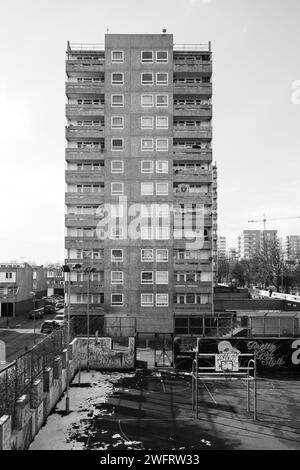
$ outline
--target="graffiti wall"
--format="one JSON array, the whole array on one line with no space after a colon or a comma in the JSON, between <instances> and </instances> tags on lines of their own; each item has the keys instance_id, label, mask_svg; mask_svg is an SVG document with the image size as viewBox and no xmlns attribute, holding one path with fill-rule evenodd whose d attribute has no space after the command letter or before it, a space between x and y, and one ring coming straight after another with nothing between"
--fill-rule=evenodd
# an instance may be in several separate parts
<instances>
[{"instance_id":1,"label":"graffiti wall","mask_svg":"<svg viewBox=\"0 0 300 470\"><path fill-rule=\"evenodd\" d=\"M201 338L199 346L199 353L212 353L216 354L225 353L235 353L250 354L255 353L259 370L270 371L274 370L283 371L296 372L300 374L300 338L279 338L277 339L264 337L262 338L249 338L235 339L231 338L227 340L220 338ZM189 368L195 355L192 351L184 351L180 348L175 349L175 364L183 366L185 362L184 368ZM186 360L183 359L186 354Z\"/></svg>"}]
</instances>

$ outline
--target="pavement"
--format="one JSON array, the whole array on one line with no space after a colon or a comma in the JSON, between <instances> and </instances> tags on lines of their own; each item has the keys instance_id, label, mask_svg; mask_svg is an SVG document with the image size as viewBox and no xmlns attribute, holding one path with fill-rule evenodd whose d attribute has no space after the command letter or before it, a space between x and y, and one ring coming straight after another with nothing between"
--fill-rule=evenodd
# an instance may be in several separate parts
<instances>
[{"instance_id":1,"label":"pavement","mask_svg":"<svg viewBox=\"0 0 300 470\"><path fill-rule=\"evenodd\" d=\"M224 382L202 381L199 386L199 414L197 420L192 410L191 391L191 378L187 375L181 375L171 370L154 370L144 373L120 373L82 372L80 383L76 375L70 389L71 414L65 415L65 397L61 398L55 409L30 446L30 450L73 449L106 450L142 449L153 450L219 450L228 449L235 450L300 449L300 407L299 400L300 380L275 378L270 379L260 378L258 382L258 420L254 422L253 413L246 412L246 384L240 381Z\"/></svg>"}]
</instances>

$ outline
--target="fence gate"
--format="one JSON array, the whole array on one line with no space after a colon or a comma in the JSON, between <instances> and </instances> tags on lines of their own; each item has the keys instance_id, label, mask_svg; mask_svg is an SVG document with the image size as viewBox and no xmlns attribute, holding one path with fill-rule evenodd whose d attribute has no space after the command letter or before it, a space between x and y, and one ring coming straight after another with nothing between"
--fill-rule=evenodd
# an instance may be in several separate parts
<instances>
[{"instance_id":1,"label":"fence gate","mask_svg":"<svg viewBox=\"0 0 300 470\"><path fill-rule=\"evenodd\" d=\"M155 367L173 367L173 333L154 333L154 363Z\"/></svg>"}]
</instances>

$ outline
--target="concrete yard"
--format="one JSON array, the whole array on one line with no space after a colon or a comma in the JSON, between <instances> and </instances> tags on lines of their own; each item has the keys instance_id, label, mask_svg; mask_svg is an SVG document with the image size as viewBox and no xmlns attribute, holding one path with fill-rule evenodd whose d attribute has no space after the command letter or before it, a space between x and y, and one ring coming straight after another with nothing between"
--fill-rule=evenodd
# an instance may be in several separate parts
<instances>
[{"instance_id":1,"label":"concrete yard","mask_svg":"<svg viewBox=\"0 0 300 470\"><path fill-rule=\"evenodd\" d=\"M199 416L197 421L191 409L191 378L187 375L178 375L172 369L164 371L150 371L145 375L130 373L120 373L82 372L79 385L77 374L70 389L71 413L64 415L65 397L61 399L43 427L35 438L29 450L61 449L112 450L134 449L171 450L251 449L300 449L300 379L274 378L270 379L260 378L258 382L258 422L253 422L253 415L246 412L246 384L239 381L221 382L201 382L199 394Z\"/></svg>"}]
</instances>

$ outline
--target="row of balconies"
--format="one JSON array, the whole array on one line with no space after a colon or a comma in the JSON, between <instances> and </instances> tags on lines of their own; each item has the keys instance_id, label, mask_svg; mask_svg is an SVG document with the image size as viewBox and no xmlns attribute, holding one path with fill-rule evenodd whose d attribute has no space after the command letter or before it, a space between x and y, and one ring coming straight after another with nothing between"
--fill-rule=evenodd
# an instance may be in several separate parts
<instances>
[{"instance_id":1,"label":"row of balconies","mask_svg":"<svg viewBox=\"0 0 300 470\"><path fill-rule=\"evenodd\" d=\"M82 83L66 82L66 94L68 98L76 97L82 95L89 96L104 95L105 91L105 87L104 84L86 83ZM212 95L212 83L187 83L175 82L173 89L173 94L184 95L189 94L203 96L207 97ZM150 91L147 89L148 93Z\"/></svg>"},{"instance_id":2,"label":"row of balconies","mask_svg":"<svg viewBox=\"0 0 300 470\"><path fill-rule=\"evenodd\" d=\"M66 104L66 116L69 118L87 118L99 117L99 118L104 116L104 105L90 105ZM212 118L212 105L189 105L183 104L181 105L174 105L173 110L173 114L175 117L179 117Z\"/></svg>"},{"instance_id":3,"label":"row of balconies","mask_svg":"<svg viewBox=\"0 0 300 470\"><path fill-rule=\"evenodd\" d=\"M190 58L191 59L183 58L174 58L173 65L173 69L174 73L178 72L199 73L212 73L212 65L211 61L201 61ZM105 68L105 62L103 61L91 60L93 59L81 61L70 59L66 61L66 71L67 75L85 72L98 73L104 72Z\"/></svg>"}]
</instances>

